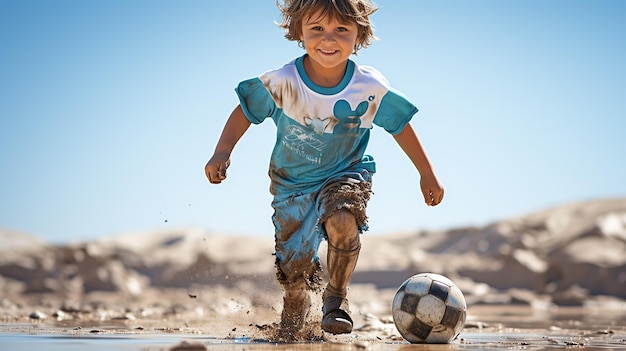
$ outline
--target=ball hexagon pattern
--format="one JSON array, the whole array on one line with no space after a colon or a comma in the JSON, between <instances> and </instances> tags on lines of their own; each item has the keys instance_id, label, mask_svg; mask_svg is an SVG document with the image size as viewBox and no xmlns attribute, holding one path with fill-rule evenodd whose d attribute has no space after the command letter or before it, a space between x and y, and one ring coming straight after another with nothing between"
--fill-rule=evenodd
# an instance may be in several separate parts
<instances>
[{"instance_id":1,"label":"ball hexagon pattern","mask_svg":"<svg viewBox=\"0 0 626 351\"><path fill-rule=\"evenodd\" d=\"M392 306L393 319L396 327L404 339L412 343L447 343L455 339L461 331L465 323L467 308L464 296L459 288L447 277L432 273L421 273L411 277L402 284L395 295Z\"/></svg>"}]
</instances>

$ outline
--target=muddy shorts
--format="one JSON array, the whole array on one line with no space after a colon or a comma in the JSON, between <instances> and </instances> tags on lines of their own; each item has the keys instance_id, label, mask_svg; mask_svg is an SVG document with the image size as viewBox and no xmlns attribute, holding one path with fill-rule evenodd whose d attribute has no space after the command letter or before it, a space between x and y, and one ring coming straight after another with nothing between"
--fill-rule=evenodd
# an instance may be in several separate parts
<instances>
[{"instance_id":1,"label":"muddy shorts","mask_svg":"<svg viewBox=\"0 0 626 351\"><path fill-rule=\"evenodd\" d=\"M275 239L276 261L278 278L281 283L292 283L304 278L309 280L314 279L319 269L318 249L322 241L328 239L323 223L337 210L347 210L355 216L360 234L368 229L366 209L371 193L371 178L374 173L364 169L355 169L341 174L329 180L323 184L319 191L311 193L299 193L283 198L275 197L272 203L274 214L272 218L275 228Z\"/></svg>"}]
</instances>

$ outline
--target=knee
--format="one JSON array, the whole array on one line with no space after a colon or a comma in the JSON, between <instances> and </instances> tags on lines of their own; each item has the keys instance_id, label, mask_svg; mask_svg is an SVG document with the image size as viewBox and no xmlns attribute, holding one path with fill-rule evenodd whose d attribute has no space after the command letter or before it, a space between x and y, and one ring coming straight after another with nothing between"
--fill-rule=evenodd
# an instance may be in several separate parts
<instances>
[{"instance_id":1,"label":"knee","mask_svg":"<svg viewBox=\"0 0 626 351\"><path fill-rule=\"evenodd\" d=\"M324 225L327 233L329 242L334 246L340 249L347 249L352 247L355 241L359 239L358 229L355 216L351 212L344 210L337 210L327 220Z\"/></svg>"}]
</instances>

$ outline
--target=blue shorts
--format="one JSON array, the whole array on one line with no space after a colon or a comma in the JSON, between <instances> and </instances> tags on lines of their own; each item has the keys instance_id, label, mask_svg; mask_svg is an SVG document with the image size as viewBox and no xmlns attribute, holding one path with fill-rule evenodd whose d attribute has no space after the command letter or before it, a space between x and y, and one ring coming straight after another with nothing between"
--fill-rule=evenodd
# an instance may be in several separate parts
<instances>
[{"instance_id":1,"label":"blue shorts","mask_svg":"<svg viewBox=\"0 0 626 351\"><path fill-rule=\"evenodd\" d=\"M323 223L337 210L347 210L355 216L360 234L368 229L367 222L366 207L371 194L371 180L373 172L363 168L356 168L340 174L328 180L321 186L319 191L311 193L298 193L285 197L274 197L272 204L274 211L272 218L275 229L275 247L277 274L279 281L286 284L295 282L303 278L313 280L319 269L318 249L322 241L328 239Z\"/></svg>"}]
</instances>

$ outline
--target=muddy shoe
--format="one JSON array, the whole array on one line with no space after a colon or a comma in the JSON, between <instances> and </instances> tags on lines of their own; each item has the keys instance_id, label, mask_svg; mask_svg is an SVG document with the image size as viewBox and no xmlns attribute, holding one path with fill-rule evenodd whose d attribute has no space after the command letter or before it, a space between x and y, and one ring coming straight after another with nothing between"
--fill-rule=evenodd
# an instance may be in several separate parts
<instances>
[{"instance_id":1,"label":"muddy shoe","mask_svg":"<svg viewBox=\"0 0 626 351\"><path fill-rule=\"evenodd\" d=\"M285 288L285 292L283 310L281 315L280 330L279 334L283 338L287 338L295 336L303 327L307 319L311 305L310 294L304 285L300 287Z\"/></svg>"},{"instance_id":2,"label":"muddy shoe","mask_svg":"<svg viewBox=\"0 0 626 351\"><path fill-rule=\"evenodd\" d=\"M349 314L349 309L348 300L344 298L336 296L323 296L322 318L321 327L324 331L334 334L347 334L352 332L353 326L353 322Z\"/></svg>"}]
</instances>

